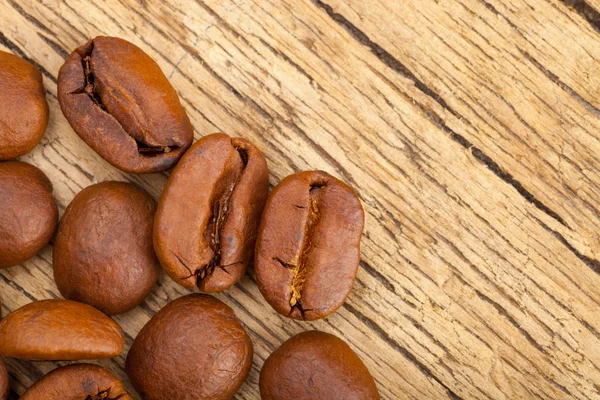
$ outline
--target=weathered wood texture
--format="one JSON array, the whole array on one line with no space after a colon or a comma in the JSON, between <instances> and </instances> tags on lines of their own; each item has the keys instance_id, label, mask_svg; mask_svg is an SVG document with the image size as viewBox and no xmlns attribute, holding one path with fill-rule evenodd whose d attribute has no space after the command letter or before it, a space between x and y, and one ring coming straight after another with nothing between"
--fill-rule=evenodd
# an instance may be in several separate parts
<instances>
[{"instance_id":1,"label":"weathered wood texture","mask_svg":"<svg viewBox=\"0 0 600 400\"><path fill-rule=\"evenodd\" d=\"M95 182L112 179L133 181L158 198L168 174L138 176L122 173L105 163L74 134L61 113L56 98L56 75L68 52L95 35L116 35L134 42L156 59L178 91L196 129L196 137L219 130L255 141L269 159L272 186L293 171L319 168L331 172L356 188L367 211L361 267L352 293L340 312L321 322L301 323L284 319L271 310L259 294L252 275L218 297L233 307L251 334L256 351L252 373L236 398L258 398L258 374L265 357L292 334L315 327L344 337L371 368L383 399L491 398L600 399L600 164L600 0L206 0L170 2L150 1L33 1L0 0L0 47L31 60L43 70L51 112L50 126L41 145L24 159L41 167L53 181L61 212L78 191ZM0 289L5 313L36 299L59 297L52 278L50 246L33 260L0 273ZM142 307L116 318L126 331L128 346L150 316L185 291L164 276ZM19 393L58 364L8 360L14 392ZM124 356L103 363L125 381Z\"/></svg>"}]
</instances>

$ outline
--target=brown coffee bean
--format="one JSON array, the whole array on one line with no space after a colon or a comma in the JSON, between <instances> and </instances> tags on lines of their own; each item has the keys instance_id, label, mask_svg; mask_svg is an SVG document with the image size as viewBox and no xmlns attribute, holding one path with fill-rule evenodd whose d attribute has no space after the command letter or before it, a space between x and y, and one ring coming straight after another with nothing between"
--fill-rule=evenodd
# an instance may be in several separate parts
<instances>
[{"instance_id":1,"label":"brown coffee bean","mask_svg":"<svg viewBox=\"0 0 600 400\"><path fill-rule=\"evenodd\" d=\"M51 241L58 222L58 209L52 197L52 184L43 172L33 165L18 161L0 162L0 269L10 267L24 262L32 257Z\"/></svg>"},{"instance_id":2,"label":"brown coffee bean","mask_svg":"<svg viewBox=\"0 0 600 400\"><path fill-rule=\"evenodd\" d=\"M116 167L126 172L145 173L163 171L171 168L189 147L193 139L193 128L185 111L181 105L177 94L155 61L135 45L122 39L111 37L97 37L72 52L59 71L58 84L58 97L63 113L76 133L103 158Z\"/></svg>"},{"instance_id":3,"label":"brown coffee bean","mask_svg":"<svg viewBox=\"0 0 600 400\"><path fill-rule=\"evenodd\" d=\"M273 190L264 209L256 245L255 268L259 289L271 306L281 314L295 319L314 320L324 317L334 312L343 304L351 289L356 275L360 257L360 242L364 220L363 208L354 191L343 182L322 171L310 171L297 173L287 177Z\"/></svg>"},{"instance_id":4,"label":"brown coffee bean","mask_svg":"<svg viewBox=\"0 0 600 400\"><path fill-rule=\"evenodd\" d=\"M0 400L5 400L8 398L9 390L9 379L7 370L5 365L2 359L0 357Z\"/></svg>"},{"instance_id":5,"label":"brown coffee bean","mask_svg":"<svg viewBox=\"0 0 600 400\"><path fill-rule=\"evenodd\" d=\"M213 292L224 290L240 280L252 259L259 220L268 194L268 168L263 155L253 144L242 138L231 138L225 134L219 133L203 137L188 151L171 174L160 199L154 226L154 248L163 267L172 279L191 290L196 286L202 291Z\"/></svg>"},{"instance_id":6,"label":"brown coffee bean","mask_svg":"<svg viewBox=\"0 0 600 400\"><path fill-rule=\"evenodd\" d=\"M88 364L71 364L53 370L31 386L20 398L20 400L132 400L132 398L125 390L116 376L106 369L98 365Z\"/></svg>"},{"instance_id":7,"label":"brown coffee bean","mask_svg":"<svg viewBox=\"0 0 600 400\"><path fill-rule=\"evenodd\" d=\"M45 96L45 91L40 71L27 61L12 54L0 51L0 160L7 160L19 157L30 152L41 140L47 127L49 114L48 106Z\"/></svg>"},{"instance_id":8,"label":"brown coffee bean","mask_svg":"<svg viewBox=\"0 0 600 400\"><path fill-rule=\"evenodd\" d=\"M253 353L252 342L231 308L212 296L200 294L192 294L180 298L170 303L157 313L142 329L133 344L126 360L126 371L135 388L145 400L224 399L231 399L241 386L251 368Z\"/></svg>"},{"instance_id":9,"label":"brown coffee bean","mask_svg":"<svg viewBox=\"0 0 600 400\"><path fill-rule=\"evenodd\" d=\"M68 300L42 300L30 303L10 313L0 321L0 355L10 357L32 360L77 360L111 358L119 355L124 347L124 334L120 327L108 317L89 305Z\"/></svg>"},{"instance_id":10,"label":"brown coffee bean","mask_svg":"<svg viewBox=\"0 0 600 400\"><path fill-rule=\"evenodd\" d=\"M310 331L301 333L289 339L270 355L265 362L260 373L259 387L262 400L345 400L349 399L358 400L375 400L380 398L375 382L363 362L356 354L344 341L333 335L317 331Z\"/></svg>"},{"instance_id":11,"label":"brown coffee bean","mask_svg":"<svg viewBox=\"0 0 600 400\"><path fill-rule=\"evenodd\" d=\"M86 188L77 194L66 210L60 222L53 249L54 276L58 289L65 298L88 304L110 315L123 313L132 309L141 303L151 290L158 278L160 267L153 250L152 233L156 202L144 191L129 183L117 182L103 182Z\"/></svg>"}]
</instances>

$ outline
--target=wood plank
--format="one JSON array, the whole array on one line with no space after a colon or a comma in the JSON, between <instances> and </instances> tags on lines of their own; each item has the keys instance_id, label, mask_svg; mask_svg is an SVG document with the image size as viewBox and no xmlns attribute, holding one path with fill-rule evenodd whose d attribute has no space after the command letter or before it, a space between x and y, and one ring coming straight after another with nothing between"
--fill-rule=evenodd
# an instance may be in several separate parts
<instances>
[{"instance_id":1,"label":"wood plank","mask_svg":"<svg viewBox=\"0 0 600 400\"><path fill-rule=\"evenodd\" d=\"M218 130L249 138L267 155L273 186L292 171L320 168L340 177L358 189L367 214L361 268L351 296L340 312L325 320L312 323L291 322L273 312L259 294L252 275L218 298L232 306L251 334L256 351L251 375L236 398L258 398L258 373L266 356L292 334L308 329L323 329L345 338L371 369L383 398L595 398L600 386L600 297L596 267L599 220L595 200L600 182L594 155L598 145L597 128L600 123L594 110L598 85L593 74L578 82L577 75L598 65L570 62L558 45L577 46L580 56L600 50L597 33L581 15L559 2L512 1L378 1L368 2L274 1L118 2L114 1L41 3L1 0L0 45L43 66L51 111L51 124L41 146L24 159L41 167L53 181L61 211L81 188L108 179L133 181L158 197L168 174L138 176L122 173L106 164L71 131L56 102L56 74L66 54L89 38L100 34L120 36L137 44L157 60L181 96L199 137ZM35 299L59 296L51 275L51 248L23 265L0 272L0 292L5 313ZM187 292L165 277L141 307L116 319L128 334L127 347L149 317L169 301ZM14 388L18 393L57 364L8 360ZM102 363L124 380L124 356ZM570 32L557 38L557 28Z\"/></svg>"}]
</instances>

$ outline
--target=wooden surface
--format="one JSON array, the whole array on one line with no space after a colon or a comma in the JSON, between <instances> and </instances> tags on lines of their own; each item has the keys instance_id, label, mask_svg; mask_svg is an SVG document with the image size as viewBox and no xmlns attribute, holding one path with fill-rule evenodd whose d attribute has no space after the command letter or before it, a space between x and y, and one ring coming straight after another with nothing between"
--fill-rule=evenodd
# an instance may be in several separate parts
<instances>
[{"instance_id":1,"label":"wooden surface","mask_svg":"<svg viewBox=\"0 0 600 400\"><path fill-rule=\"evenodd\" d=\"M61 213L80 189L107 179L136 182L157 198L169 174L138 176L123 173L108 165L76 136L60 112L56 97L56 73L69 52L95 35L117 35L137 44L158 62L180 95L199 137L217 130L251 139L268 157L272 186L294 171L323 168L357 189L367 212L361 266L350 298L337 314L316 323L295 322L278 316L263 300L251 275L219 297L231 306L247 328L255 345L253 370L236 398L258 399L258 374L265 358L288 337L306 329L321 329L345 338L372 371L383 399L600 399L600 187L600 0L217 0L166 2L140 0L81 2L0 0L0 47L33 61L43 71L51 113L49 128L40 146L23 159L40 167L52 180ZM35 299L59 297L52 278L51 247L24 265L0 271L0 289L4 314ZM152 314L187 291L164 276L142 306L116 319L127 333L127 347ZM7 360L15 394L59 364ZM120 358L101 362L129 384L123 371L126 350Z\"/></svg>"}]
</instances>

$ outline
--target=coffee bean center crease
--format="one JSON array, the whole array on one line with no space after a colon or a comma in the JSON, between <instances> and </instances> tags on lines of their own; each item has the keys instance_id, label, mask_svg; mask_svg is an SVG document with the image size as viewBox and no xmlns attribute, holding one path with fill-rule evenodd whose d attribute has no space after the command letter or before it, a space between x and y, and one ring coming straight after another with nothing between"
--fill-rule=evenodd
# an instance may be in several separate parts
<instances>
[{"instance_id":1,"label":"coffee bean center crease","mask_svg":"<svg viewBox=\"0 0 600 400\"><path fill-rule=\"evenodd\" d=\"M307 278L308 261L313 245L313 239L316 228L319 223L321 215L320 216L319 202L325 190L325 185L313 184L309 190L309 200L308 207L297 205L293 205L298 209L304 209L308 208L308 215L304 231L303 239L300 251L295 262L286 262L279 257L275 257L275 261L279 262L284 267L293 270L293 276L290 287L291 293L289 303L291 307L290 314L294 312L296 308L304 319L304 313L312 310L304 308L301 302L303 288Z\"/></svg>"}]
</instances>

